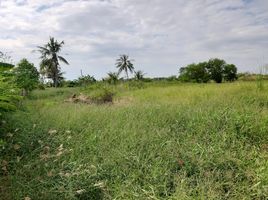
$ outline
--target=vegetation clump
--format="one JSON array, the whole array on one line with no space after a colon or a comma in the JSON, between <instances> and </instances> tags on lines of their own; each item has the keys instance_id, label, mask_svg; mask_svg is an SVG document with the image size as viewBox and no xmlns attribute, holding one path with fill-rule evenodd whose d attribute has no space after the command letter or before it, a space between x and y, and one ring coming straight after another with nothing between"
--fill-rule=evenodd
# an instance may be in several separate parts
<instances>
[{"instance_id":1,"label":"vegetation clump","mask_svg":"<svg viewBox=\"0 0 268 200\"><path fill-rule=\"evenodd\" d=\"M197 64L194 63L181 68L180 67L180 71L179 80L186 82L190 82L205 83L209 82L211 80L215 81L217 83L221 83L224 79L224 81L231 82L237 80L237 70L236 66L232 64L228 64L223 60L216 58L215 59L211 59L207 62L201 62Z\"/></svg>"},{"instance_id":2,"label":"vegetation clump","mask_svg":"<svg viewBox=\"0 0 268 200\"><path fill-rule=\"evenodd\" d=\"M103 88L94 89L96 90L90 92L89 95L86 95L82 93L78 94L80 95L74 94L68 99L64 101L66 102L80 103L89 104L102 104L111 103L113 102L113 98L114 94L112 91L107 88L103 87Z\"/></svg>"},{"instance_id":3,"label":"vegetation clump","mask_svg":"<svg viewBox=\"0 0 268 200\"><path fill-rule=\"evenodd\" d=\"M39 83L39 73L32 63L29 63L27 59L22 59L18 64L16 68L14 68L15 82L18 87L22 89L22 94L23 96L27 96L29 92L38 87Z\"/></svg>"}]
</instances>

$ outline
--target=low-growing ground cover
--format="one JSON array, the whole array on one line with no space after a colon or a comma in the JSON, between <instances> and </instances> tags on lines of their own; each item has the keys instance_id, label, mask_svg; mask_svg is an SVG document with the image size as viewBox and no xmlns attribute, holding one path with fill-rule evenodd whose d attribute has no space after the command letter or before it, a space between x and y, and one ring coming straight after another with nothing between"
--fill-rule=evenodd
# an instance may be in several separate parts
<instances>
[{"instance_id":1,"label":"low-growing ground cover","mask_svg":"<svg viewBox=\"0 0 268 200\"><path fill-rule=\"evenodd\" d=\"M11 114L1 126L5 129L7 145L1 151L2 169L0 182L1 192L5 198L20 199L27 197L31 199L164 199L268 199L268 83L264 83L263 91L258 89L255 82L248 83L242 82L235 83L215 84L146 83L128 84L106 87L115 94L113 104L85 104L65 102L73 93L96 94L99 87L77 88L49 89L42 91L35 91L29 99L24 101L22 109Z\"/></svg>"}]
</instances>

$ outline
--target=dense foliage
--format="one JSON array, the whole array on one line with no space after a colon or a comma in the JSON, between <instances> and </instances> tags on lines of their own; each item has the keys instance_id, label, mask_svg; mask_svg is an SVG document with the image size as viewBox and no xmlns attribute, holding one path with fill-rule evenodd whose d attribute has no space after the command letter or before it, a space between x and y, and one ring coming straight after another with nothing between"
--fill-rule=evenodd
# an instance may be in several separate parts
<instances>
[{"instance_id":1,"label":"dense foliage","mask_svg":"<svg viewBox=\"0 0 268 200\"><path fill-rule=\"evenodd\" d=\"M237 70L236 66L232 64L228 64L223 60L216 58L215 59L211 59L207 62L202 62L195 64L195 63L188 65L185 67L180 68L180 73L179 78L181 81L192 82L205 83L211 80L215 81L216 83L220 83L224 80L225 81L233 81L237 79Z\"/></svg>"},{"instance_id":2,"label":"dense foliage","mask_svg":"<svg viewBox=\"0 0 268 200\"><path fill-rule=\"evenodd\" d=\"M3 112L11 111L16 109L16 103L19 98L17 94L17 91L15 86L13 83L13 77L11 72L10 71L14 66L10 64L6 63L1 63L0 66L0 119L3 115Z\"/></svg>"},{"instance_id":3,"label":"dense foliage","mask_svg":"<svg viewBox=\"0 0 268 200\"><path fill-rule=\"evenodd\" d=\"M24 96L28 94L31 91L38 86L39 80L39 73L32 63L29 63L27 59L22 59L14 70L15 78L15 82L17 86L21 89L22 89L22 95Z\"/></svg>"},{"instance_id":4,"label":"dense foliage","mask_svg":"<svg viewBox=\"0 0 268 200\"><path fill-rule=\"evenodd\" d=\"M7 133L3 130L3 126L4 120L6 113L12 111L16 110L18 101L19 101L20 97L19 97L17 92L18 92L14 84L13 79L13 75L10 71L14 66L10 64L6 63L0 63L0 150L2 149L5 143L4 136L5 138Z\"/></svg>"},{"instance_id":5,"label":"dense foliage","mask_svg":"<svg viewBox=\"0 0 268 200\"><path fill-rule=\"evenodd\" d=\"M1 72L6 71L11 69L15 66L12 64L8 63L0 62L0 71L3 71Z\"/></svg>"}]
</instances>

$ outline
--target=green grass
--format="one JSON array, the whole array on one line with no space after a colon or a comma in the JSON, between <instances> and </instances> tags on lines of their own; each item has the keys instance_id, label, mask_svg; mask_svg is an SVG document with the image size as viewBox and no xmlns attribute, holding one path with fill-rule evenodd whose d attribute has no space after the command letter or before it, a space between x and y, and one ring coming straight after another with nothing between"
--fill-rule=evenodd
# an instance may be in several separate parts
<instances>
[{"instance_id":1,"label":"green grass","mask_svg":"<svg viewBox=\"0 0 268 200\"><path fill-rule=\"evenodd\" d=\"M135 199L267 199L268 195L268 82L264 82L264 89L261 91L257 89L256 83L237 82L228 84L171 84L163 83L155 84L148 83L143 86L127 85L111 86L116 95L114 105L92 105L74 104L63 101L73 93L79 93L82 89L50 89L43 91L36 91L28 100L24 101L23 110L14 113L8 117L5 127L13 136L6 137L9 144L5 149L1 151L2 159L8 162L7 169L0 180L1 190L9 199L22 199L27 196L34 199ZM89 94L95 88L87 88Z\"/></svg>"}]
</instances>

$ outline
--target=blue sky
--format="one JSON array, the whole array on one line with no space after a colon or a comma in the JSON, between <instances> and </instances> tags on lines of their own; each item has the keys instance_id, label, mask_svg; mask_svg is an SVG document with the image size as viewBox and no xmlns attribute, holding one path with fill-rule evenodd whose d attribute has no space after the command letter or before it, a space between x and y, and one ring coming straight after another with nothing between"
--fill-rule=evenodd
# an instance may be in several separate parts
<instances>
[{"instance_id":1,"label":"blue sky","mask_svg":"<svg viewBox=\"0 0 268 200\"><path fill-rule=\"evenodd\" d=\"M80 74L80 69L85 74L93 75L97 78L105 77L107 72L115 71L115 60L121 54L128 54L134 61L135 69L144 71L149 77L177 75L180 67L190 63L203 61L216 57L224 59L229 63L235 63L240 71L258 72L260 65L268 64L268 0L262 0L162 0L48 0L0 0L0 51L9 52L16 62L25 57L38 67L39 61L39 54L31 52L39 45L46 44L50 35L59 40L64 40L66 44L63 49L62 54L70 62L69 66L61 65L67 79L77 78Z\"/></svg>"}]
</instances>

